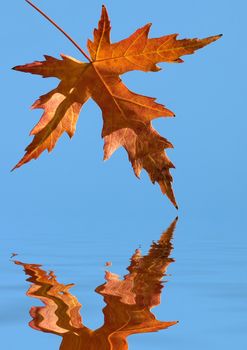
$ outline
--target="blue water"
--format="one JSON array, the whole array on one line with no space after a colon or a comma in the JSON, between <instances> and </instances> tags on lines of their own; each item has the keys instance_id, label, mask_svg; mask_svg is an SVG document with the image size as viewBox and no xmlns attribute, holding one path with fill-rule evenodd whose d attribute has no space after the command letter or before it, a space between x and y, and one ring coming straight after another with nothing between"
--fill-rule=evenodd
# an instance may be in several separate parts
<instances>
[{"instance_id":1,"label":"blue water","mask_svg":"<svg viewBox=\"0 0 247 350\"><path fill-rule=\"evenodd\" d=\"M152 310L158 319L162 321L179 321L178 324L157 333L138 334L128 337L130 349L163 349L165 345L171 349L197 349L216 349L220 347L231 349L235 343L241 344L240 348L244 349L246 345L246 294L247 290L246 275L246 246L240 244L237 240L237 232L227 235L223 244L217 237L218 231L210 232L209 237L204 237L199 233L205 230L199 224L195 224L181 220L177 225L174 235L173 243L174 249L170 254L175 261L170 264L167 270L166 282L162 293L161 304ZM124 245L124 240L118 228L118 238L108 236L99 244L74 234L74 239L67 238L62 242L57 241L57 237L49 237L48 233L35 238L23 237L14 243L7 237L3 237L8 247L22 247L19 255L9 260L7 254L3 254L1 258L5 279L1 279L1 328L3 332L3 340L13 350L17 345L21 348L52 349L59 349L60 337L31 329L27 324L31 319L29 312L30 307L41 305L36 299L32 299L25 296L30 282L25 282L26 277L21 267L14 264L14 259L27 263L36 264L43 264L42 268L47 271L51 270L55 272L60 283L76 285L70 290L78 299L82 306L83 324L90 328L95 329L101 326L103 322L102 309L105 305L101 296L95 293L94 289L105 282L104 279L105 261L112 261L112 266L106 269L123 276L127 273L126 269L129 264L129 259L136 248L141 245L145 255L152 240L158 240L162 231L148 233L143 230L143 240L139 232L133 232L134 237L133 242ZM25 248L21 242L29 238L29 248ZM117 253L121 245L121 254ZM112 244L116 244L115 249Z\"/></svg>"}]
</instances>

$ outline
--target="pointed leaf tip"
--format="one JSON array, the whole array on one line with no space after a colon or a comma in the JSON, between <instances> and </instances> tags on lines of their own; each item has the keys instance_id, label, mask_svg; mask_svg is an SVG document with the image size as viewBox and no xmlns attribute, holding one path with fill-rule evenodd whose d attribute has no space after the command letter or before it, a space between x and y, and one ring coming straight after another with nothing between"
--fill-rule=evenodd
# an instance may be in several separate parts
<instances>
[{"instance_id":1,"label":"pointed leaf tip","mask_svg":"<svg viewBox=\"0 0 247 350\"><path fill-rule=\"evenodd\" d=\"M220 39L223 35L224 34L219 34L215 36L216 40Z\"/></svg>"},{"instance_id":2,"label":"pointed leaf tip","mask_svg":"<svg viewBox=\"0 0 247 350\"><path fill-rule=\"evenodd\" d=\"M17 166L16 165L9 171L12 172L17 169Z\"/></svg>"},{"instance_id":3,"label":"pointed leaf tip","mask_svg":"<svg viewBox=\"0 0 247 350\"><path fill-rule=\"evenodd\" d=\"M102 16L104 14L107 18L108 16L108 14L107 9L105 5L102 5Z\"/></svg>"}]
</instances>

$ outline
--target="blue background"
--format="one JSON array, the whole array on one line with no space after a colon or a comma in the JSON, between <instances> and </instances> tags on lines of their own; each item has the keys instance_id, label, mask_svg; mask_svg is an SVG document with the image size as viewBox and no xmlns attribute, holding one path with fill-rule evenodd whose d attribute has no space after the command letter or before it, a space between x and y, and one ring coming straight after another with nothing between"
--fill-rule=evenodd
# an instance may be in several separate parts
<instances>
[{"instance_id":1,"label":"blue background","mask_svg":"<svg viewBox=\"0 0 247 350\"><path fill-rule=\"evenodd\" d=\"M180 32L180 38L204 37L224 33L223 38L191 56L184 56L185 64L159 64L164 69L158 73L131 72L122 76L129 88L139 93L155 97L176 113L176 119L159 119L153 123L156 129L174 144L175 149L169 151L169 156L176 166L174 172L174 188L179 207L179 221L175 236L173 257L177 260L168 271L171 275L163 293L163 303L154 310L160 320L180 320L180 324L160 333L134 336L130 338L130 349L163 349L166 344L171 349L231 349L233 345L243 350L247 344L245 328L247 307L246 250L247 246L246 231L246 143L246 62L247 51L245 43L247 6L244 0L170 1L105 1L112 23L112 41L118 41L148 22L152 22L151 37ZM42 59L43 54L56 56L63 53L82 59L80 53L54 28L22 0L1 3L1 136L0 140L1 160L0 174L1 188L0 294L2 343L10 349L34 349L58 349L58 337L34 331L26 326L29 319L28 310L34 302L23 295L28 287L21 269L9 262L10 253L17 252L21 261L44 264L45 268L55 270L61 283L76 283L74 291L82 304L85 324L93 328L99 326L102 321L101 309L103 305L101 297L93 292L94 288L103 282L104 261L113 261L112 271L123 275L133 250L141 245L145 253L153 239L157 239L178 213L156 186L152 186L146 173L142 173L140 182L134 175L124 150L118 150L109 161L103 162L101 131L102 125L101 111L93 101L89 101L82 110L75 135L71 141L65 134L51 154L45 153L38 159L10 174L11 169L23 155L23 150L32 139L27 135L41 115L41 111L29 111L29 107L36 98L56 86L57 81L12 71L10 67ZM46 1L35 2L85 48L87 38L92 38L92 31L99 19L102 2L97 0Z\"/></svg>"}]
</instances>

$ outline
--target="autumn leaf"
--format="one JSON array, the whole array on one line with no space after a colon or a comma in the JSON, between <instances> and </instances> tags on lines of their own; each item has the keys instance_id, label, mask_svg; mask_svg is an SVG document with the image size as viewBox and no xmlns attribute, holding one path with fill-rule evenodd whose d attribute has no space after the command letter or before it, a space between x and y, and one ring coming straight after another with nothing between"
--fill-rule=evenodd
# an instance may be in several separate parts
<instances>
[{"instance_id":1,"label":"autumn leaf","mask_svg":"<svg viewBox=\"0 0 247 350\"><path fill-rule=\"evenodd\" d=\"M172 177L170 171L174 166L167 156L165 150L173 147L171 143L160 135L152 126L152 120L161 117L173 117L174 113L161 104L157 103L155 99L137 94L129 90L120 79L119 75L133 70L150 71L160 71L156 63L163 62L182 63L181 56L193 53L197 50L219 39L221 35L214 36L203 39L189 39L177 40L177 34L169 35L151 39L148 36L151 25L150 23L139 29L128 38L112 44L110 38L111 27L106 8L103 6L98 28L94 30L94 40L88 40L88 48L90 57L54 22L31 2L26 0L30 4L66 35L87 59L90 63L85 63L65 55L61 55L61 60L45 55L45 60L14 67L15 70L40 75L44 77L56 77L61 81L56 88L38 99L33 105L33 109L44 109L40 120L31 132L34 137L25 154L14 169L19 167L33 159L37 159L44 150L52 151L61 135L66 132L71 138L74 134L79 114L82 107L90 97L101 107L103 117L104 159L108 159L116 149L123 146L127 152L136 176L139 176L144 167L153 183L158 182L163 193L167 195L173 204L177 207L172 188Z\"/></svg>"}]
</instances>

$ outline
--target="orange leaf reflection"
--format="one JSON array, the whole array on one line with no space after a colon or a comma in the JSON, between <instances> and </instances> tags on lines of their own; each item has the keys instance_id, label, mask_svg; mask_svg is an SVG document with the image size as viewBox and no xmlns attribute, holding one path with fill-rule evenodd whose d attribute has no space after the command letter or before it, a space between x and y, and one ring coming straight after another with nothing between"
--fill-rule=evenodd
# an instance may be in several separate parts
<instances>
[{"instance_id":1,"label":"orange leaf reflection","mask_svg":"<svg viewBox=\"0 0 247 350\"><path fill-rule=\"evenodd\" d=\"M153 242L147 255L143 257L139 249L133 255L128 269L129 273L121 281L118 275L107 271L105 276L106 282L96 288L96 292L103 296L106 305L103 310L104 316L104 323L101 327L94 331L84 326L79 312L81 305L77 299L69 291L73 284L64 285L58 282L53 272L47 272L41 269L41 265L23 263L15 260L15 264L23 266L25 273L30 277L26 280L32 283L26 294L43 302L44 306L31 308L30 313L33 320L28 324L34 329L60 335L63 339L59 350L128 350L127 337L132 334L152 332L167 328L177 323L176 321L166 322L158 321L150 310L155 306L159 305L161 293L163 287L162 280L170 263L174 261L170 256L172 248L171 240L176 224L177 218L162 235L158 242Z\"/></svg>"}]
</instances>

